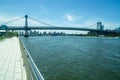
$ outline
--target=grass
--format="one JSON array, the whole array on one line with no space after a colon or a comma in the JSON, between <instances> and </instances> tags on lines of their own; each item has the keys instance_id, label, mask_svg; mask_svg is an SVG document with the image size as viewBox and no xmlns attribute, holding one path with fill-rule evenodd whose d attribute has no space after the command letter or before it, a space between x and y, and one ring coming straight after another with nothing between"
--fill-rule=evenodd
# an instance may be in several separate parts
<instances>
[{"instance_id":1,"label":"grass","mask_svg":"<svg viewBox=\"0 0 120 80\"><path fill-rule=\"evenodd\" d=\"M4 39L6 38L2 36L0 36L0 37L0 41Z\"/></svg>"}]
</instances>

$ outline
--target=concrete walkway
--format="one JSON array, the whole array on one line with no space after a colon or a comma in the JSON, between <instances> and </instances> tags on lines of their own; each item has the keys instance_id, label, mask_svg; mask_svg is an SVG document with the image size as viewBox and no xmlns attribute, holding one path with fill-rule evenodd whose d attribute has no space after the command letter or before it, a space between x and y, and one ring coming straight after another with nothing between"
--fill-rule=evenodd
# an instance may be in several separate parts
<instances>
[{"instance_id":1,"label":"concrete walkway","mask_svg":"<svg viewBox=\"0 0 120 80\"><path fill-rule=\"evenodd\" d=\"M26 77L26 73L25 69L23 65L23 61L21 55L22 55L20 49L19 43L19 39L17 37L13 37L13 38L2 40L4 41L0 41L0 80L27 80Z\"/></svg>"}]
</instances>

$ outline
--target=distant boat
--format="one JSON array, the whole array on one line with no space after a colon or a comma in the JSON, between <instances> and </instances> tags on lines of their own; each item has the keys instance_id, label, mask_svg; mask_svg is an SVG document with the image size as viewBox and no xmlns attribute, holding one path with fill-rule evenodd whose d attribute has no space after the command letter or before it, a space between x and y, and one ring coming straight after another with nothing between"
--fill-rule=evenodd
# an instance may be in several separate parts
<instances>
[{"instance_id":1,"label":"distant boat","mask_svg":"<svg viewBox=\"0 0 120 80\"><path fill-rule=\"evenodd\" d=\"M120 39L120 37L115 37L115 39Z\"/></svg>"}]
</instances>

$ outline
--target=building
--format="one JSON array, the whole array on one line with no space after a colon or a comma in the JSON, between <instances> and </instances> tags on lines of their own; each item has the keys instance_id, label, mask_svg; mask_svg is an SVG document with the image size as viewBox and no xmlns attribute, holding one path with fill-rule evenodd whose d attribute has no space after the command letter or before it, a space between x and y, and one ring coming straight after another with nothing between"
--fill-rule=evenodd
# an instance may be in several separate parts
<instances>
[{"instance_id":1,"label":"building","mask_svg":"<svg viewBox=\"0 0 120 80\"><path fill-rule=\"evenodd\" d=\"M120 32L120 27L119 27L115 29L117 32Z\"/></svg>"}]
</instances>

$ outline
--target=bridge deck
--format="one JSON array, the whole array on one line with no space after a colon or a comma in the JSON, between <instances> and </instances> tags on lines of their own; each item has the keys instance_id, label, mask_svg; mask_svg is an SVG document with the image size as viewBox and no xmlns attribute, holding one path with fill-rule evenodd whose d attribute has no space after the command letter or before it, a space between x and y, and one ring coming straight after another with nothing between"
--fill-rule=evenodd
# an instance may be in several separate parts
<instances>
[{"instance_id":1,"label":"bridge deck","mask_svg":"<svg viewBox=\"0 0 120 80\"><path fill-rule=\"evenodd\" d=\"M26 80L26 74L25 69L23 65L23 61L21 57L19 42L18 38L14 37L14 38L7 39L2 41L0 41L0 80Z\"/></svg>"}]
</instances>

